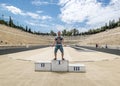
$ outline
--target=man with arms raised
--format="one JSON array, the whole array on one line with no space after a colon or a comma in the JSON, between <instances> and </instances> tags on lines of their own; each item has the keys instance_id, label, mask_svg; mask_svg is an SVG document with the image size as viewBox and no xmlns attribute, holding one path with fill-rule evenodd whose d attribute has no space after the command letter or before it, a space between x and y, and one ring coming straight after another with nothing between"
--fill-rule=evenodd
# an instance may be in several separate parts
<instances>
[{"instance_id":1,"label":"man with arms raised","mask_svg":"<svg viewBox=\"0 0 120 86\"><path fill-rule=\"evenodd\" d=\"M61 37L61 32L59 31L58 30L57 37L55 37L55 40L53 46L55 45L54 53L55 57L54 60L58 59L57 58L57 54L58 48L61 52L62 60L64 60L63 56L64 56L63 44L64 40L62 36Z\"/></svg>"}]
</instances>

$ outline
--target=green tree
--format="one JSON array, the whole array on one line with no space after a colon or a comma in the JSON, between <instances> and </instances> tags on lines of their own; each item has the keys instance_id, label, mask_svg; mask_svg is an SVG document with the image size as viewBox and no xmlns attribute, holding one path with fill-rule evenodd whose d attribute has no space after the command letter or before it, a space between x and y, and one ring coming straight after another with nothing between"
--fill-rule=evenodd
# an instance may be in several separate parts
<instances>
[{"instance_id":1,"label":"green tree","mask_svg":"<svg viewBox=\"0 0 120 86\"><path fill-rule=\"evenodd\" d=\"M28 32L28 28L27 25L25 31Z\"/></svg>"},{"instance_id":2,"label":"green tree","mask_svg":"<svg viewBox=\"0 0 120 86\"><path fill-rule=\"evenodd\" d=\"M12 19L10 15L9 20L9 25L10 27L14 27L14 24Z\"/></svg>"},{"instance_id":3,"label":"green tree","mask_svg":"<svg viewBox=\"0 0 120 86\"><path fill-rule=\"evenodd\" d=\"M50 32L50 35L55 36L56 36L56 34L52 29Z\"/></svg>"},{"instance_id":4,"label":"green tree","mask_svg":"<svg viewBox=\"0 0 120 86\"><path fill-rule=\"evenodd\" d=\"M78 30L74 28L74 29L71 30L73 36L75 36L79 34L79 31Z\"/></svg>"},{"instance_id":5,"label":"green tree","mask_svg":"<svg viewBox=\"0 0 120 86\"><path fill-rule=\"evenodd\" d=\"M67 32L65 28L62 32L62 35L65 36L66 36Z\"/></svg>"},{"instance_id":6,"label":"green tree","mask_svg":"<svg viewBox=\"0 0 120 86\"><path fill-rule=\"evenodd\" d=\"M0 24L8 25L7 21L4 20L4 16L3 13L0 19Z\"/></svg>"},{"instance_id":7,"label":"green tree","mask_svg":"<svg viewBox=\"0 0 120 86\"><path fill-rule=\"evenodd\" d=\"M120 26L120 17L117 24L117 26Z\"/></svg>"},{"instance_id":8,"label":"green tree","mask_svg":"<svg viewBox=\"0 0 120 86\"><path fill-rule=\"evenodd\" d=\"M30 27L28 30L29 34L30 33L32 32Z\"/></svg>"},{"instance_id":9,"label":"green tree","mask_svg":"<svg viewBox=\"0 0 120 86\"><path fill-rule=\"evenodd\" d=\"M72 32L71 31L67 31L66 35L68 36L72 36Z\"/></svg>"},{"instance_id":10,"label":"green tree","mask_svg":"<svg viewBox=\"0 0 120 86\"><path fill-rule=\"evenodd\" d=\"M104 27L106 31L107 28L108 30L108 26L106 22Z\"/></svg>"},{"instance_id":11,"label":"green tree","mask_svg":"<svg viewBox=\"0 0 120 86\"><path fill-rule=\"evenodd\" d=\"M110 30L112 27L112 21L110 19L109 24L108 28L109 27Z\"/></svg>"}]
</instances>

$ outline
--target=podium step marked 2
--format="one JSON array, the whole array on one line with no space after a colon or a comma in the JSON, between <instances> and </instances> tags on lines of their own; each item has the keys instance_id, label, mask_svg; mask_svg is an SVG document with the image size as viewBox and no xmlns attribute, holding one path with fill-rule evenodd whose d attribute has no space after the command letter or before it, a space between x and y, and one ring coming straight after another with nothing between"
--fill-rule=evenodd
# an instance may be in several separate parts
<instances>
[{"instance_id":1,"label":"podium step marked 2","mask_svg":"<svg viewBox=\"0 0 120 86\"><path fill-rule=\"evenodd\" d=\"M85 72L86 70L85 65L83 64L69 64L69 61L67 60L53 60L51 61L45 61L35 62L35 71L48 71L61 72Z\"/></svg>"},{"instance_id":2,"label":"podium step marked 2","mask_svg":"<svg viewBox=\"0 0 120 86\"><path fill-rule=\"evenodd\" d=\"M51 62L49 61L42 61L40 62L35 62L35 70L38 71L51 71Z\"/></svg>"}]
</instances>

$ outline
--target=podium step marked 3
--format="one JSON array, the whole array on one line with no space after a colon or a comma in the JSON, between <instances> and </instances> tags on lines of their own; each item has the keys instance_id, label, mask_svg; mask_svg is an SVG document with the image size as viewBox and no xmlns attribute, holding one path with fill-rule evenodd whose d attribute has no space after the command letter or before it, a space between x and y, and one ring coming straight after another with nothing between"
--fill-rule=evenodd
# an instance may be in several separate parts
<instances>
[{"instance_id":1,"label":"podium step marked 3","mask_svg":"<svg viewBox=\"0 0 120 86\"><path fill-rule=\"evenodd\" d=\"M86 70L85 65L83 64L69 64L69 61L67 60L53 60L51 61L45 61L35 62L35 71L48 71L61 72L85 72Z\"/></svg>"}]
</instances>

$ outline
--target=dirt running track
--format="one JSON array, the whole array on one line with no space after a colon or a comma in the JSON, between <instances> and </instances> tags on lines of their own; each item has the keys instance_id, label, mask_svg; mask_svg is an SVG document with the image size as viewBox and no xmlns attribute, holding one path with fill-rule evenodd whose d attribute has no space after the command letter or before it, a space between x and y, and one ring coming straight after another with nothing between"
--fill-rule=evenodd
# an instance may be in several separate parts
<instances>
[{"instance_id":1,"label":"dirt running track","mask_svg":"<svg viewBox=\"0 0 120 86\"><path fill-rule=\"evenodd\" d=\"M86 73L68 73L48 72L35 72L34 69L34 61L48 60L52 60L53 58L53 49L55 48L50 47L39 49L27 51L12 54L2 55L0 57L0 86L120 86L120 56L106 53L95 51L83 48L80 49L82 50L77 50L70 47L66 47L64 48L65 54L65 58L69 60L71 64L72 63L82 63L86 65L86 69L87 69ZM60 53L58 51L58 59L62 59L60 57Z\"/></svg>"}]
</instances>

